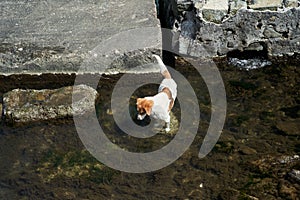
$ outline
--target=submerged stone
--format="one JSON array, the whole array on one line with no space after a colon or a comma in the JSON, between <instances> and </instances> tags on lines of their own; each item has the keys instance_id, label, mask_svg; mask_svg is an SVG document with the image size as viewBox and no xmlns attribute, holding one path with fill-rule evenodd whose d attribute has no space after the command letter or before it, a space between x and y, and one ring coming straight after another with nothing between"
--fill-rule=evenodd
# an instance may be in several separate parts
<instances>
[{"instance_id":1,"label":"submerged stone","mask_svg":"<svg viewBox=\"0 0 300 200\"><path fill-rule=\"evenodd\" d=\"M300 182L300 170L293 169L289 174L290 177L295 180L299 182Z\"/></svg>"},{"instance_id":2,"label":"submerged stone","mask_svg":"<svg viewBox=\"0 0 300 200\"><path fill-rule=\"evenodd\" d=\"M300 128L300 120L296 119L295 120L289 121L279 121L276 126L276 127L279 131L280 135L281 134L292 136L296 136L300 134L299 132Z\"/></svg>"},{"instance_id":3,"label":"submerged stone","mask_svg":"<svg viewBox=\"0 0 300 200\"><path fill-rule=\"evenodd\" d=\"M3 114L6 122L15 123L24 123L43 120L56 119L70 117L74 115L82 115L86 114L90 112L94 109L95 100L98 95L97 91L90 87L85 85L78 85L76 86L70 86L57 89L50 90L50 89L39 90L27 89L29 90L16 89L4 94L3 99L4 110ZM72 99L73 101L73 108L72 105Z\"/></svg>"},{"instance_id":4,"label":"submerged stone","mask_svg":"<svg viewBox=\"0 0 300 200\"><path fill-rule=\"evenodd\" d=\"M2 120L2 116L3 110L3 106L0 102L0 123Z\"/></svg>"}]
</instances>

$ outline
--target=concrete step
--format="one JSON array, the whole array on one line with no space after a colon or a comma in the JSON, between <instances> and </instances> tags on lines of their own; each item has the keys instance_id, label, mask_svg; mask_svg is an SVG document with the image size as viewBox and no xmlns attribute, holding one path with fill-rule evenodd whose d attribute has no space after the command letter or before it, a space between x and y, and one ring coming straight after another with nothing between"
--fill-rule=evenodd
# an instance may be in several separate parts
<instances>
[{"instance_id":1,"label":"concrete step","mask_svg":"<svg viewBox=\"0 0 300 200\"><path fill-rule=\"evenodd\" d=\"M51 73L76 73L82 62L88 58L96 54L95 49L105 41L110 38L125 31L150 27L160 27L159 21L156 17L156 9L154 1L144 0L100 0L96 1L88 0L78 0L74 1L64 0L59 1L53 0L42 1L36 0L28 1L24 0L18 1L0 1L1 10L0 17L0 74L17 74L24 73L28 74ZM145 39L155 37L150 44L143 44L145 48L139 52L145 52L150 49L155 47L160 48L160 40L159 35L151 32L144 35ZM118 43L111 45L112 55L116 52L123 53L122 51L117 49ZM128 44L134 43L136 38L133 35L131 39L125 38ZM100 69L95 67L87 70L93 72ZM105 50L99 47L98 52ZM123 42L121 37L119 43ZM113 58L119 57L114 55Z\"/></svg>"}]
</instances>

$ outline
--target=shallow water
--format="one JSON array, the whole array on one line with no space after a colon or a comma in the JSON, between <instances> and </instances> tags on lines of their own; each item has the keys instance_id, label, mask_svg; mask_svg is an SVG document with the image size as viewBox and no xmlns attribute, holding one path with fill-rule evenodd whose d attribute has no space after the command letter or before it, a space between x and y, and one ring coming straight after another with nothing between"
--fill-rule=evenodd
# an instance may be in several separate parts
<instances>
[{"instance_id":1,"label":"shallow water","mask_svg":"<svg viewBox=\"0 0 300 200\"><path fill-rule=\"evenodd\" d=\"M2 124L0 130L0 199L255 199L297 199L300 195L299 182L288 174L293 170L300 170L300 159L296 155L300 154L299 132L300 116L300 66L281 64L274 64L258 69L248 71L229 66L225 63L218 64L225 85L227 97L227 115L224 129L218 142L211 153L203 159L198 159L198 153L209 124L211 107L209 94L204 82L190 65L179 58L176 63L176 69L187 78L194 88L198 98L201 113L198 134L190 147L178 160L167 167L154 172L141 174L132 174L113 170L101 164L86 151L77 135L72 119L65 119L48 122L40 122L12 127ZM153 137L146 139L131 138L114 124L109 101L114 85L121 76L107 77L98 87L100 97L97 102L98 118L107 136L116 144L131 151L140 152L149 152L160 148L167 144L173 139L174 135L161 132ZM158 85L149 84L141 88L134 93L130 101L131 112L134 117L134 104L135 98L154 94ZM174 116L180 119L180 104L176 101L173 111Z\"/></svg>"}]
</instances>

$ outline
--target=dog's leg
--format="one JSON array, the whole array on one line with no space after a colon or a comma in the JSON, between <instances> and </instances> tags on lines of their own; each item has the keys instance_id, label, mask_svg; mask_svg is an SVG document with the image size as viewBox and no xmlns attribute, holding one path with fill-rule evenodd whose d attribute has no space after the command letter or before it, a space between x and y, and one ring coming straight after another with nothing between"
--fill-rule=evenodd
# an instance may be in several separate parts
<instances>
[{"instance_id":1,"label":"dog's leg","mask_svg":"<svg viewBox=\"0 0 300 200\"><path fill-rule=\"evenodd\" d=\"M168 113L168 117L166 121L166 126L165 131L168 132L170 131L170 116Z\"/></svg>"},{"instance_id":2,"label":"dog's leg","mask_svg":"<svg viewBox=\"0 0 300 200\"><path fill-rule=\"evenodd\" d=\"M172 98L169 104L168 112L170 112L174 105L174 99Z\"/></svg>"},{"instance_id":3,"label":"dog's leg","mask_svg":"<svg viewBox=\"0 0 300 200\"><path fill-rule=\"evenodd\" d=\"M160 70L161 74L165 77L163 78L170 79L171 79L171 75L168 70L167 68L159 56L155 55L152 56L155 57L160 67Z\"/></svg>"},{"instance_id":4,"label":"dog's leg","mask_svg":"<svg viewBox=\"0 0 300 200\"><path fill-rule=\"evenodd\" d=\"M165 131L168 132L170 131L170 122L167 122L166 125Z\"/></svg>"}]
</instances>

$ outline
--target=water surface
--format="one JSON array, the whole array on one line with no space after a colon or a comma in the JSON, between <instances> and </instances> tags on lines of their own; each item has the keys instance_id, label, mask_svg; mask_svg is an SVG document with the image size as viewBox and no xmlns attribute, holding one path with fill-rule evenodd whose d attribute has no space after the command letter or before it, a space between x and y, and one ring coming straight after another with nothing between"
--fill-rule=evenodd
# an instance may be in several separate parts
<instances>
[{"instance_id":1,"label":"water surface","mask_svg":"<svg viewBox=\"0 0 300 200\"><path fill-rule=\"evenodd\" d=\"M77 135L72 119L65 119L14 126L9 126L2 123L0 129L0 199L7 199L184 199L295 199L300 196L300 186L296 179L291 177L290 172L294 170L300 170L300 159L296 155L300 154L299 132L300 116L300 69L299 65L276 64L253 70L244 70L222 63L218 64L226 89L228 106L226 122L221 137L211 153L203 159L198 159L198 153L209 124L210 116L210 99L206 86L194 68L179 58L176 62L176 69L186 77L194 88L198 98L201 113L198 133L193 143L180 159L169 166L154 172L142 174L132 174L113 170L101 164L86 151ZM131 151L142 152L149 152L160 148L168 143L175 136L161 132L155 136L146 140L133 138L125 134L114 124L110 109L110 98L114 85L121 75L110 77L105 77L98 88L100 95L96 106L100 123L108 137L116 144ZM149 84L136 91L132 96L130 109L134 116L134 102L137 97L155 94L158 85ZM172 116L180 118L180 106L176 101ZM51 88L61 86L52 83ZM14 85L23 85L16 80ZM5 85L5 80L1 79L1 85ZM68 83L72 84L72 77Z\"/></svg>"}]
</instances>

